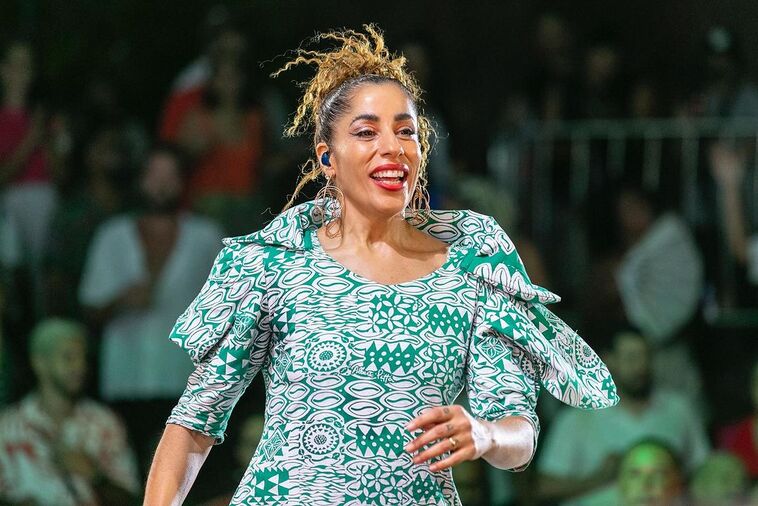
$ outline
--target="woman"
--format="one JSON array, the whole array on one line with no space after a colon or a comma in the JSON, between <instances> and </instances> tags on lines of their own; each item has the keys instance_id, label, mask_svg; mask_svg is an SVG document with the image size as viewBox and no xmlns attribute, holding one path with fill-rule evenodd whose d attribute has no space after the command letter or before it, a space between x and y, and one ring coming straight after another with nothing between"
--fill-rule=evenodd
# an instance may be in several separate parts
<instances>
[{"instance_id":1,"label":"woman","mask_svg":"<svg viewBox=\"0 0 758 506\"><path fill-rule=\"evenodd\" d=\"M337 42L337 48L324 52L304 50L282 70L300 63L316 63L318 72L308 84L288 133L296 134L312 124L316 159L295 190L324 173L328 183L318 199L286 210L261 231L226 241L204 288L173 329L171 338L188 352L197 366L160 442L147 484L146 504L169 504L185 496L212 444L221 442L231 409L257 372L262 369L267 389L265 433L234 497L232 504L460 504L449 468L457 463L482 457L499 468L522 470L534 455L539 424L534 412L540 383L564 402L586 408L608 407L618 401L608 370L580 338L542 305L559 298L530 282L509 239L493 219L468 211L431 211L423 209L429 126L418 110L420 90L404 69L404 58L389 55L379 31L368 25L365 34L347 30L317 37ZM465 385L470 399L471 413L452 403Z\"/></svg>"}]
</instances>

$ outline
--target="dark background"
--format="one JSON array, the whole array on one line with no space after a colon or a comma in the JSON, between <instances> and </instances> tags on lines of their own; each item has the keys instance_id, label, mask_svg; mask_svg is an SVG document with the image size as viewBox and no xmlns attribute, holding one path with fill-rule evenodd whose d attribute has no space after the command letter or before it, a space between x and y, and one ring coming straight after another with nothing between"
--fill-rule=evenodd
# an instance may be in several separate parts
<instances>
[{"instance_id":1,"label":"dark background","mask_svg":"<svg viewBox=\"0 0 758 506\"><path fill-rule=\"evenodd\" d=\"M344 1L269 1L225 2L239 14L239 25L248 33L253 61L264 62L262 76L276 70L283 54L317 31L375 22L385 30L389 48L408 40L422 40L431 47L433 77L427 89L427 100L444 112L450 125L453 153L476 167L483 165L488 125L495 119L504 90L528 87L528 71L536 16L547 11L558 12L574 27L581 46L582 38L611 37L622 49L623 73L655 75L661 83L695 82L702 63L703 35L712 24L728 25L742 40L749 72L755 76L758 64L758 31L752 29L758 21L758 3L748 0L711 2L700 0L613 2L602 1L560 2L463 2L447 0L432 2L385 1L379 4ZM115 78L131 111L152 126L174 76L203 49L203 22L209 3L197 0L156 2L145 0L61 1L16 0L0 3L0 32L7 38L20 35L29 36L38 51L39 70L46 96L63 103L79 89L83 78L99 73ZM298 89L289 83L297 74L284 74L275 85L294 100Z\"/></svg>"}]
</instances>

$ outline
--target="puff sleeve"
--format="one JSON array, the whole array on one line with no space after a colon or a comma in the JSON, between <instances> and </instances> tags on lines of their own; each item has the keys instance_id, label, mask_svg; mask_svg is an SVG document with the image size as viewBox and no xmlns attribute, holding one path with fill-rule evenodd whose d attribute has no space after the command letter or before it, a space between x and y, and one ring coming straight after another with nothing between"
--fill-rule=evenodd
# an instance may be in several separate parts
<instances>
[{"instance_id":1,"label":"puff sleeve","mask_svg":"<svg viewBox=\"0 0 758 506\"><path fill-rule=\"evenodd\" d=\"M529 355L514 343L496 332L487 323L487 313L498 301L493 289L485 285L480 290L474 322L469 344L466 374L466 388L472 415L477 418L493 422L509 416L520 416L529 421L533 428L534 439L532 448L536 448L540 425L536 412L537 399L540 391L540 385L536 366ZM510 471L520 471L525 469L533 458L534 452L528 463Z\"/></svg>"},{"instance_id":2,"label":"puff sleeve","mask_svg":"<svg viewBox=\"0 0 758 506\"><path fill-rule=\"evenodd\" d=\"M475 278L478 284L478 297L470 344L467 378L472 412L475 416L492 421L506 416L521 415L532 423L535 430L535 450L539 431L539 422L535 413L537 398L542 387L563 403L583 409L599 409L616 405L619 400L611 375L605 365L591 347L572 329L545 306L561 299L548 290L531 283L511 241L493 219L489 218L482 227L483 234L475 247L470 249L461 263L461 268Z\"/></svg>"},{"instance_id":3,"label":"puff sleeve","mask_svg":"<svg viewBox=\"0 0 758 506\"><path fill-rule=\"evenodd\" d=\"M170 334L170 339L186 351L195 365L184 391L167 421L215 438L218 445L223 441L225 429L234 406L266 360L270 332L268 328L264 303L266 276L264 247L253 244L227 243L215 260L208 279L195 299L177 320Z\"/></svg>"}]
</instances>

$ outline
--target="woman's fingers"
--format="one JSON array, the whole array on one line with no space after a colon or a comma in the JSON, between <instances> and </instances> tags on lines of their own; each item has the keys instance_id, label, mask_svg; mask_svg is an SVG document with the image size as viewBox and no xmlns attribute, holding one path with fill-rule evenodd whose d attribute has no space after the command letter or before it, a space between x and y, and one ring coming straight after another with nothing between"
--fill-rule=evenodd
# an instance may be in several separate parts
<instances>
[{"instance_id":1,"label":"woman's fingers","mask_svg":"<svg viewBox=\"0 0 758 506\"><path fill-rule=\"evenodd\" d=\"M453 405L433 408L426 411L411 421L406 427L410 431L422 429L423 433L406 445L404 449L410 453L420 451L412 460L416 464L420 464L441 456L447 452L451 454L442 460L431 464L429 469L434 472L450 467L464 461L474 458L476 449L472 435L472 423L469 415L461 406ZM430 446L423 450L424 446Z\"/></svg>"},{"instance_id":2,"label":"woman's fingers","mask_svg":"<svg viewBox=\"0 0 758 506\"><path fill-rule=\"evenodd\" d=\"M440 461L436 462L430 466L430 471L435 472L440 471L458 464L465 461L472 459L473 454L473 450L469 449L461 449L454 452L448 457Z\"/></svg>"},{"instance_id":3,"label":"woman's fingers","mask_svg":"<svg viewBox=\"0 0 758 506\"><path fill-rule=\"evenodd\" d=\"M431 427L418 437L405 446L405 451L412 452L434 441L454 435L456 432L456 425L451 421L438 424Z\"/></svg>"},{"instance_id":4,"label":"woman's fingers","mask_svg":"<svg viewBox=\"0 0 758 506\"><path fill-rule=\"evenodd\" d=\"M412 431L420 427L427 425L434 425L449 419L454 415L454 411L457 406L442 406L429 409L411 421L406 427L407 430Z\"/></svg>"},{"instance_id":5,"label":"woman's fingers","mask_svg":"<svg viewBox=\"0 0 758 506\"><path fill-rule=\"evenodd\" d=\"M440 456L446 452L452 452L457 453L463 451L471 446L471 438L461 435L451 437L455 440L455 445L448 437L441 439L434 445L421 452L412 459L415 464L419 464L427 461L435 457Z\"/></svg>"}]
</instances>

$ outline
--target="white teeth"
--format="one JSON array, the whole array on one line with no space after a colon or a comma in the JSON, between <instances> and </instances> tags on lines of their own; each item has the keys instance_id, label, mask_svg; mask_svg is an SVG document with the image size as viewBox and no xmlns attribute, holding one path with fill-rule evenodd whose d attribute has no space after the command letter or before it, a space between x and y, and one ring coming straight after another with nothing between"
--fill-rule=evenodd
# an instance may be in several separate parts
<instances>
[{"instance_id":1,"label":"white teeth","mask_svg":"<svg viewBox=\"0 0 758 506\"><path fill-rule=\"evenodd\" d=\"M379 171L372 174L371 173L371 177L376 178L401 178L405 175L404 171L396 170L385 170L383 171Z\"/></svg>"}]
</instances>

